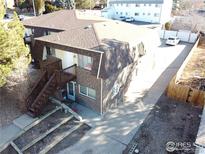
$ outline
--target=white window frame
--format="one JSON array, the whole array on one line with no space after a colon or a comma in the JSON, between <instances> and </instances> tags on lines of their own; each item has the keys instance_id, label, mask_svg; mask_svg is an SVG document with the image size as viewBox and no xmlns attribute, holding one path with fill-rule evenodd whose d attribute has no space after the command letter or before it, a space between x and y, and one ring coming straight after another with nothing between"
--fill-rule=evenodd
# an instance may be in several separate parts
<instances>
[{"instance_id":1,"label":"white window frame","mask_svg":"<svg viewBox=\"0 0 205 154\"><path fill-rule=\"evenodd\" d=\"M91 71L92 69L93 62L93 58L85 55L80 55L79 53L78 58L78 66L83 69ZM86 60L82 58L92 58L90 59L91 61L91 68L80 65L85 61L79 62L82 60ZM84 64L83 63L83 65L84 65Z\"/></svg>"},{"instance_id":2,"label":"white window frame","mask_svg":"<svg viewBox=\"0 0 205 154\"><path fill-rule=\"evenodd\" d=\"M87 97L92 99L95 100L96 100L96 97L89 96L88 93L88 89L92 89L95 90L95 94L96 92L96 90L92 88L87 87L79 84L78 88L79 86L79 94L80 94ZM81 92L80 88L81 90L81 86L85 87L86 89L86 94L82 93Z\"/></svg>"}]
</instances>

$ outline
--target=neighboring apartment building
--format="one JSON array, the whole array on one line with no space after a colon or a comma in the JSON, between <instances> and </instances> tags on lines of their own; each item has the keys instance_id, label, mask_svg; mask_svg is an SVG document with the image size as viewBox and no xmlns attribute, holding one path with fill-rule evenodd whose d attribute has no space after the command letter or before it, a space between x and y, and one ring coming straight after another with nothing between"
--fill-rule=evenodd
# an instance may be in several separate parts
<instances>
[{"instance_id":1,"label":"neighboring apartment building","mask_svg":"<svg viewBox=\"0 0 205 154\"><path fill-rule=\"evenodd\" d=\"M8 8L13 9L15 5L15 0L5 0L5 4L6 8Z\"/></svg>"},{"instance_id":2,"label":"neighboring apartment building","mask_svg":"<svg viewBox=\"0 0 205 154\"><path fill-rule=\"evenodd\" d=\"M157 33L151 29L142 28L137 26L122 22L109 20L102 18L90 18L87 16L83 16L79 11L63 10L30 19L23 21L27 29L31 29L34 39L31 44L31 54L36 63L46 59L51 56L56 57L62 60L62 69L65 69L71 66L75 66L76 74L75 73L76 78L63 86L67 89L67 99L69 99L86 106L101 114L105 112L115 103L122 101L123 94L129 85L130 79L136 68L136 65L140 56L144 56L145 52L150 52L153 46L157 46L153 42L160 41Z\"/></svg>"},{"instance_id":3,"label":"neighboring apartment building","mask_svg":"<svg viewBox=\"0 0 205 154\"><path fill-rule=\"evenodd\" d=\"M107 5L108 7L103 10L102 11L102 16L109 18L116 19L120 18L121 17L133 17L136 21L140 21L154 23L162 23L162 24L170 20L172 8L172 0L109 0Z\"/></svg>"}]
</instances>

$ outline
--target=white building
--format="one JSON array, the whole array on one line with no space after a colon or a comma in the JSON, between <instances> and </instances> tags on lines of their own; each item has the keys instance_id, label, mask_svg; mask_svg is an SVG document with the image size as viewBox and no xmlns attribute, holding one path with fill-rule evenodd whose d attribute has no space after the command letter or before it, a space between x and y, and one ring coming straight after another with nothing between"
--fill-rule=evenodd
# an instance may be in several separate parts
<instances>
[{"instance_id":1,"label":"white building","mask_svg":"<svg viewBox=\"0 0 205 154\"><path fill-rule=\"evenodd\" d=\"M14 0L5 0L5 4L6 8L8 8L13 9L15 4Z\"/></svg>"},{"instance_id":2,"label":"white building","mask_svg":"<svg viewBox=\"0 0 205 154\"><path fill-rule=\"evenodd\" d=\"M172 0L109 0L107 6L108 7L103 10L102 11L102 16L108 18L114 19L118 19L121 17L132 17L137 21L141 21L153 23L164 23L170 20L172 8Z\"/></svg>"}]
</instances>

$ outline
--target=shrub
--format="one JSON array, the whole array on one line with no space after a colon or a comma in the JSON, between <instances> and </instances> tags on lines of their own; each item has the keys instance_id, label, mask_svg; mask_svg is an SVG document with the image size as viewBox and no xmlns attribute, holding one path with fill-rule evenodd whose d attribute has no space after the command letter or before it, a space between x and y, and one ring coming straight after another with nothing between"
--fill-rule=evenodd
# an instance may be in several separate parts
<instances>
[{"instance_id":1,"label":"shrub","mask_svg":"<svg viewBox=\"0 0 205 154\"><path fill-rule=\"evenodd\" d=\"M171 28L171 23L170 22L166 22L165 24L165 28L166 30L170 30Z\"/></svg>"},{"instance_id":2,"label":"shrub","mask_svg":"<svg viewBox=\"0 0 205 154\"><path fill-rule=\"evenodd\" d=\"M62 8L59 8L54 5L51 4L53 3L47 2L45 4L45 12L43 13L47 14L45 13L49 13L60 10Z\"/></svg>"}]
</instances>

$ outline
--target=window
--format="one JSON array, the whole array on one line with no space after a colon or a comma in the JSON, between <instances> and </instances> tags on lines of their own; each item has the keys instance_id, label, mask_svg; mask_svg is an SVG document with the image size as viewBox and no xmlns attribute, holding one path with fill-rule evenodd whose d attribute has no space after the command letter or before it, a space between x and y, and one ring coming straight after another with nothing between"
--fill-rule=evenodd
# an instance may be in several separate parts
<instances>
[{"instance_id":1,"label":"window","mask_svg":"<svg viewBox=\"0 0 205 154\"><path fill-rule=\"evenodd\" d=\"M115 13L118 14L118 12Z\"/></svg>"},{"instance_id":2,"label":"window","mask_svg":"<svg viewBox=\"0 0 205 154\"><path fill-rule=\"evenodd\" d=\"M145 13L142 14L145 15Z\"/></svg>"},{"instance_id":3,"label":"window","mask_svg":"<svg viewBox=\"0 0 205 154\"><path fill-rule=\"evenodd\" d=\"M125 14L128 15L127 11Z\"/></svg>"},{"instance_id":4,"label":"window","mask_svg":"<svg viewBox=\"0 0 205 154\"><path fill-rule=\"evenodd\" d=\"M149 4L150 7L152 4Z\"/></svg>"},{"instance_id":5,"label":"window","mask_svg":"<svg viewBox=\"0 0 205 154\"><path fill-rule=\"evenodd\" d=\"M139 16L139 13L135 13L135 16Z\"/></svg>"},{"instance_id":6,"label":"window","mask_svg":"<svg viewBox=\"0 0 205 154\"><path fill-rule=\"evenodd\" d=\"M141 5L137 4L136 3L136 7L139 7Z\"/></svg>"},{"instance_id":7,"label":"window","mask_svg":"<svg viewBox=\"0 0 205 154\"><path fill-rule=\"evenodd\" d=\"M87 88L88 90L88 96L92 98L96 98L96 91L95 90L91 88Z\"/></svg>"},{"instance_id":8,"label":"window","mask_svg":"<svg viewBox=\"0 0 205 154\"><path fill-rule=\"evenodd\" d=\"M122 11L120 14L123 15Z\"/></svg>"},{"instance_id":9,"label":"window","mask_svg":"<svg viewBox=\"0 0 205 154\"><path fill-rule=\"evenodd\" d=\"M158 4L155 4L155 7L158 7Z\"/></svg>"},{"instance_id":10,"label":"window","mask_svg":"<svg viewBox=\"0 0 205 154\"><path fill-rule=\"evenodd\" d=\"M92 66L92 58L87 56L81 55L77 56L79 57L78 60L79 67L89 70L91 70Z\"/></svg>"},{"instance_id":11,"label":"window","mask_svg":"<svg viewBox=\"0 0 205 154\"><path fill-rule=\"evenodd\" d=\"M159 13L154 13L154 17L159 17Z\"/></svg>"},{"instance_id":12,"label":"window","mask_svg":"<svg viewBox=\"0 0 205 154\"><path fill-rule=\"evenodd\" d=\"M79 86L80 88L80 93L84 95L87 95L87 87L81 85Z\"/></svg>"},{"instance_id":13,"label":"window","mask_svg":"<svg viewBox=\"0 0 205 154\"><path fill-rule=\"evenodd\" d=\"M123 6L122 2L121 5L122 6Z\"/></svg>"},{"instance_id":14,"label":"window","mask_svg":"<svg viewBox=\"0 0 205 154\"><path fill-rule=\"evenodd\" d=\"M126 4L126 7L129 7L129 4Z\"/></svg>"},{"instance_id":15,"label":"window","mask_svg":"<svg viewBox=\"0 0 205 154\"><path fill-rule=\"evenodd\" d=\"M150 13L148 13L148 16L150 16Z\"/></svg>"},{"instance_id":16,"label":"window","mask_svg":"<svg viewBox=\"0 0 205 154\"><path fill-rule=\"evenodd\" d=\"M143 5L146 6L146 4Z\"/></svg>"},{"instance_id":17,"label":"window","mask_svg":"<svg viewBox=\"0 0 205 154\"><path fill-rule=\"evenodd\" d=\"M79 93L88 97L93 98L91 99L96 99L96 91L93 89L88 87L82 86L84 85L79 85Z\"/></svg>"},{"instance_id":18,"label":"window","mask_svg":"<svg viewBox=\"0 0 205 154\"><path fill-rule=\"evenodd\" d=\"M117 5L118 7L118 2Z\"/></svg>"}]
</instances>

